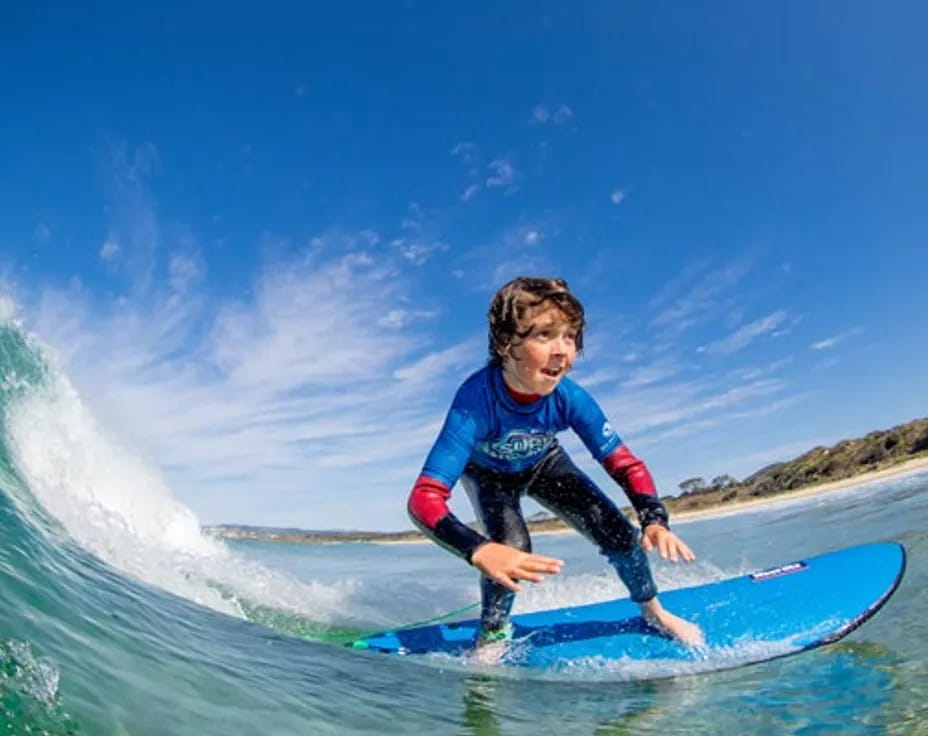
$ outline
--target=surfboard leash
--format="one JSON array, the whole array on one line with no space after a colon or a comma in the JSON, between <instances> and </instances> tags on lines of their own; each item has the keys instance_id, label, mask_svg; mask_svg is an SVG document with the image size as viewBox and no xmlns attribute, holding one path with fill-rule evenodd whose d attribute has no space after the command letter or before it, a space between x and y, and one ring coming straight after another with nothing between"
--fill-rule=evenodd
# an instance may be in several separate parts
<instances>
[{"instance_id":1,"label":"surfboard leash","mask_svg":"<svg viewBox=\"0 0 928 736\"><path fill-rule=\"evenodd\" d=\"M341 644L352 648L361 649L367 648L367 644L362 640L373 636L396 632L427 625L439 623L459 616L480 606L480 600L470 604L440 615L423 620L411 622L400 626L387 629L380 629L363 632L342 629L317 632L310 634L302 634L303 638Z\"/></svg>"}]
</instances>

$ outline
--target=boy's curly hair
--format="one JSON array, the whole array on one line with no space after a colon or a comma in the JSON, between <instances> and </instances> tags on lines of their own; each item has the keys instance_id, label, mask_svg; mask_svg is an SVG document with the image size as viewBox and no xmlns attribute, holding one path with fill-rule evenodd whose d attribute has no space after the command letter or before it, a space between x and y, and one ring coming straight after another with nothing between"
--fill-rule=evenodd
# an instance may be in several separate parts
<instances>
[{"instance_id":1,"label":"boy's curly hair","mask_svg":"<svg viewBox=\"0 0 928 736\"><path fill-rule=\"evenodd\" d=\"M576 345L578 353L583 349L583 329L586 325L583 305L570 291L566 282L562 279L530 277L517 277L500 288L493 298L488 314L489 329L488 350L491 362L501 363L500 350L524 339L531 333L533 317L550 307L556 307L565 315L570 325L577 330Z\"/></svg>"}]
</instances>

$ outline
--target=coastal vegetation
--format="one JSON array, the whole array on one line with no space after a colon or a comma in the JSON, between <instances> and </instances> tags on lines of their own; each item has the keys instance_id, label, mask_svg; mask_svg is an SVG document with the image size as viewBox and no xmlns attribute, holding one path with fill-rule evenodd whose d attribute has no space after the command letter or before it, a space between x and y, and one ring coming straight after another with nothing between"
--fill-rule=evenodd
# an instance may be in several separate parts
<instances>
[{"instance_id":1,"label":"coastal vegetation","mask_svg":"<svg viewBox=\"0 0 928 736\"><path fill-rule=\"evenodd\" d=\"M740 481L726 473L707 481L699 476L679 482L679 495L662 498L671 514L690 511L715 509L741 502L762 499L824 483L846 480L865 473L883 470L919 457L928 457L928 418L922 418L885 430L874 431L861 438L843 440L830 447L816 447L791 460L766 466ZM424 535L414 530L395 532L336 531L316 531L223 524L204 528L204 533L223 538L301 543L375 542L423 541ZM567 528L563 522L545 512L540 512L526 520L531 531L553 531Z\"/></svg>"}]
</instances>

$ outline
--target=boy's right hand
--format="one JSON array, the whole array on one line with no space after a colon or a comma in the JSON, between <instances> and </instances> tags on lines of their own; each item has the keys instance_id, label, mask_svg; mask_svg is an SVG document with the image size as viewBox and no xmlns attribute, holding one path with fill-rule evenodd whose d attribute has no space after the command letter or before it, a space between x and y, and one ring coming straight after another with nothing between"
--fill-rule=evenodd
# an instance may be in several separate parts
<instances>
[{"instance_id":1,"label":"boy's right hand","mask_svg":"<svg viewBox=\"0 0 928 736\"><path fill-rule=\"evenodd\" d=\"M471 557L471 564L476 567L485 575L512 591L520 592L519 579L539 583L545 578L540 573L557 574L563 565L562 560L524 552L504 544L493 542L488 542L478 547Z\"/></svg>"}]
</instances>

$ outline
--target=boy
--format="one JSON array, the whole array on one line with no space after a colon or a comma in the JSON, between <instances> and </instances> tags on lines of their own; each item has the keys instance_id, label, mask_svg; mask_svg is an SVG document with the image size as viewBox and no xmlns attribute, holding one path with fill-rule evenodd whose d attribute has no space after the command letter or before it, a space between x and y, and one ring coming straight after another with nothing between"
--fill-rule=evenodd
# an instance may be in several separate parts
<instances>
[{"instance_id":1,"label":"boy","mask_svg":"<svg viewBox=\"0 0 928 736\"><path fill-rule=\"evenodd\" d=\"M531 543L519 503L523 493L531 496L597 545L616 570L648 622L689 645L702 644L702 631L695 625L666 611L660 604L645 552L656 548L663 559L693 561L693 552L669 529L667 511L658 498L649 470L620 440L591 396L566 376L583 344L584 309L563 280L520 277L509 282L496 293L488 313L490 363L462 383L408 501L411 519L428 537L481 570L482 608L477 648L495 649L499 654L513 634L508 620L519 581L541 582L544 574L559 573L563 561L531 553ZM613 503L571 460L555 439L555 433L571 427L613 479L621 485L639 516L643 539ZM470 528L451 514L446 502L457 480L461 479L487 537Z\"/></svg>"}]
</instances>

